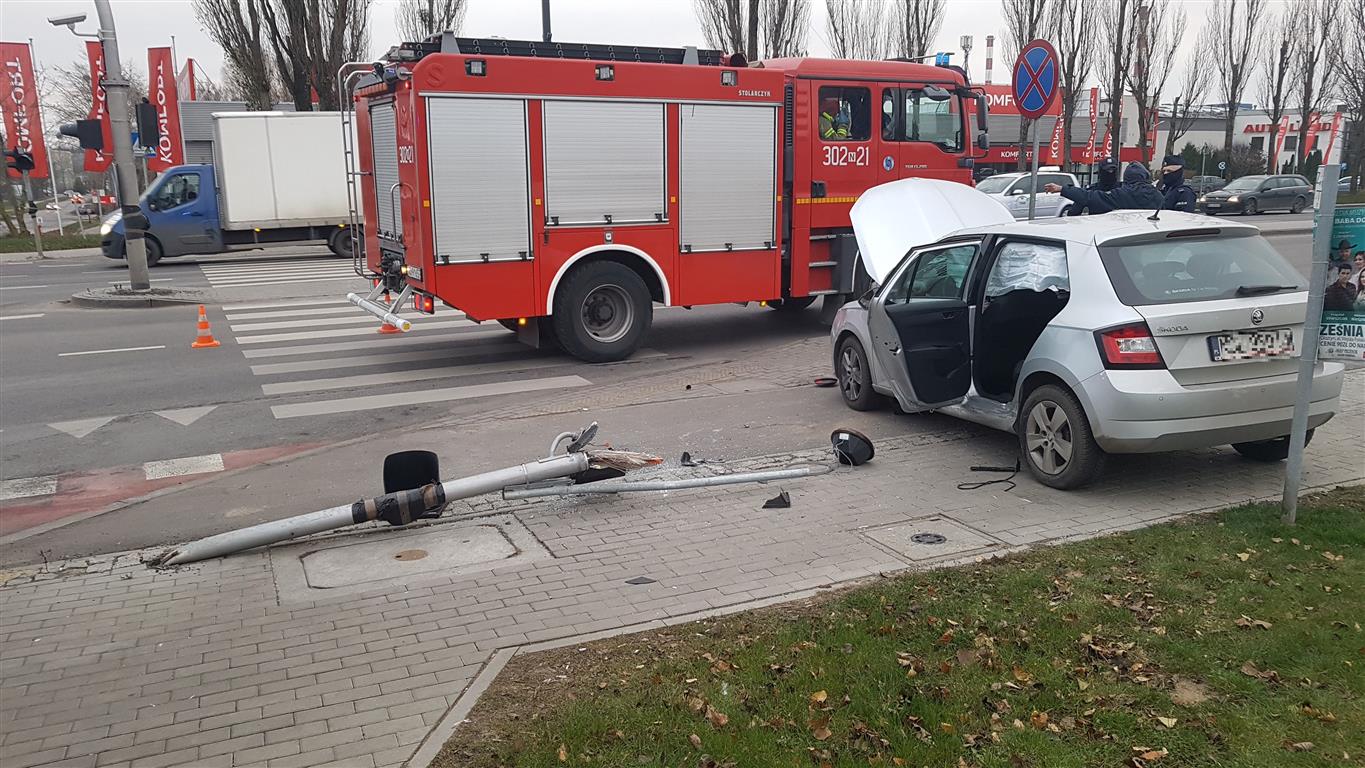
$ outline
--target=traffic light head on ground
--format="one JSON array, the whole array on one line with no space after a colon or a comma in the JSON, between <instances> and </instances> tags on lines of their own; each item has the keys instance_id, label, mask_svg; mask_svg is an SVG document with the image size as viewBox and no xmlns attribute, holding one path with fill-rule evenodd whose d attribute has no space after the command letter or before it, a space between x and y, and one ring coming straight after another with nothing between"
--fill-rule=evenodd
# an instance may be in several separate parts
<instances>
[{"instance_id":1,"label":"traffic light head on ground","mask_svg":"<svg viewBox=\"0 0 1365 768\"><path fill-rule=\"evenodd\" d=\"M58 130L61 135L77 138L81 148L102 151L104 147L102 124L100 120L90 119L92 120L79 120L73 123L68 123L60 125Z\"/></svg>"}]
</instances>

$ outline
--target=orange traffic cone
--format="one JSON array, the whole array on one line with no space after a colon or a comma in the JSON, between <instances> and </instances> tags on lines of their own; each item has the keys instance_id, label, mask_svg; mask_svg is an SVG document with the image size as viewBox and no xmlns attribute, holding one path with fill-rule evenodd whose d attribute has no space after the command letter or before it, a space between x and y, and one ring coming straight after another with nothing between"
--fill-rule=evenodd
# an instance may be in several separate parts
<instances>
[{"instance_id":1,"label":"orange traffic cone","mask_svg":"<svg viewBox=\"0 0 1365 768\"><path fill-rule=\"evenodd\" d=\"M383 334L401 334L403 330L385 321L377 330L378 333Z\"/></svg>"},{"instance_id":2,"label":"orange traffic cone","mask_svg":"<svg viewBox=\"0 0 1365 768\"><path fill-rule=\"evenodd\" d=\"M213 336L210 329L210 325L207 318L206 309L204 305L199 305L197 339L191 344L192 348L208 348L221 346L220 344Z\"/></svg>"}]
</instances>

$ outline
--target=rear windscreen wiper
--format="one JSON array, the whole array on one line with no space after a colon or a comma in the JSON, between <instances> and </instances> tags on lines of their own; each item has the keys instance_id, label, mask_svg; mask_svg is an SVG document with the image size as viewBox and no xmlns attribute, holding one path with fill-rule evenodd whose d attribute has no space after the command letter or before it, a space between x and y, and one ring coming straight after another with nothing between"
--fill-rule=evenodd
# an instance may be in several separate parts
<instances>
[{"instance_id":1,"label":"rear windscreen wiper","mask_svg":"<svg viewBox=\"0 0 1365 768\"><path fill-rule=\"evenodd\" d=\"M1249 286L1239 286L1236 291L1236 295L1241 297L1266 294L1287 290L1296 290L1300 287L1296 285L1281 286L1283 285L1253 285Z\"/></svg>"}]
</instances>

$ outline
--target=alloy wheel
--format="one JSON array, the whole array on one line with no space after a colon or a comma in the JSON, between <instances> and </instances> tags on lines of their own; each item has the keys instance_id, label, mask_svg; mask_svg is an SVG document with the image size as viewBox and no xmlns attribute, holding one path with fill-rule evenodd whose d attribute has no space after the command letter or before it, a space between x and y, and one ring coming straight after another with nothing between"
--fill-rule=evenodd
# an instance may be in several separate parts
<instances>
[{"instance_id":1,"label":"alloy wheel","mask_svg":"<svg viewBox=\"0 0 1365 768\"><path fill-rule=\"evenodd\" d=\"M861 360L851 345L846 345L841 353L840 366L841 370L840 385L843 396L848 401L856 401L860 396L862 392L861 386L862 364Z\"/></svg>"},{"instance_id":2,"label":"alloy wheel","mask_svg":"<svg viewBox=\"0 0 1365 768\"><path fill-rule=\"evenodd\" d=\"M1073 441L1071 425L1062 407L1054 401L1044 400L1037 403L1029 412L1026 424L1026 443L1030 461L1040 470L1049 475L1058 475L1065 471L1071 460L1073 449Z\"/></svg>"}]
</instances>

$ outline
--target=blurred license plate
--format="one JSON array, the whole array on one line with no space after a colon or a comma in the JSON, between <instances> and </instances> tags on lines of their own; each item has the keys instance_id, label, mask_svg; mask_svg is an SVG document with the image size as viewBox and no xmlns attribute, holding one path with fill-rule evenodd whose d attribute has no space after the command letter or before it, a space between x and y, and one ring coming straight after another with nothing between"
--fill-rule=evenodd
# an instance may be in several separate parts
<instances>
[{"instance_id":1,"label":"blurred license plate","mask_svg":"<svg viewBox=\"0 0 1365 768\"><path fill-rule=\"evenodd\" d=\"M1282 357L1292 355L1295 351L1293 330L1288 328L1260 331L1238 332L1208 336L1208 343L1211 359L1215 361L1230 361Z\"/></svg>"},{"instance_id":2,"label":"blurred license plate","mask_svg":"<svg viewBox=\"0 0 1365 768\"><path fill-rule=\"evenodd\" d=\"M1206 207L1212 209L1217 208L1221 208L1222 204L1220 203L1215 203L1211 202L1205 204Z\"/></svg>"}]
</instances>

